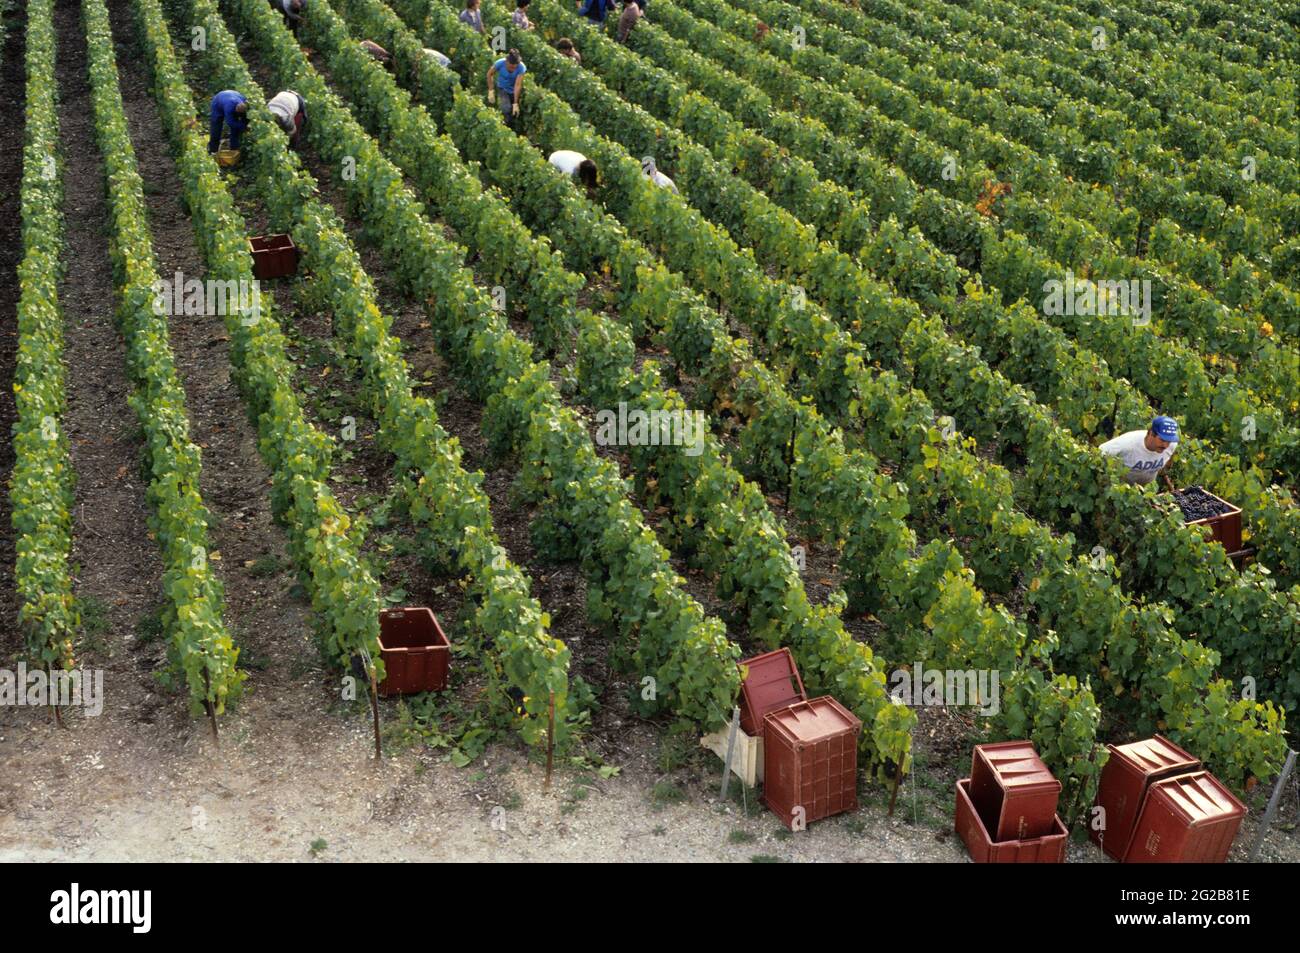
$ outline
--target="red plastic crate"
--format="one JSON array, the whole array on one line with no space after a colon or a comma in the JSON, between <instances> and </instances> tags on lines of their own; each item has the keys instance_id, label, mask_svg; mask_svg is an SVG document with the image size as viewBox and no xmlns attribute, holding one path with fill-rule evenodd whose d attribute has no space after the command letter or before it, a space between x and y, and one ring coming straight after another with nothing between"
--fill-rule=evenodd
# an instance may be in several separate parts
<instances>
[{"instance_id":1,"label":"red plastic crate","mask_svg":"<svg viewBox=\"0 0 1300 953\"><path fill-rule=\"evenodd\" d=\"M795 829L800 807L804 824L857 808L856 777L857 745L861 730L861 721L829 695L808 701L802 701L767 714L764 720L764 789L761 800L791 829Z\"/></svg>"},{"instance_id":2,"label":"red plastic crate","mask_svg":"<svg viewBox=\"0 0 1300 953\"><path fill-rule=\"evenodd\" d=\"M1210 529L1212 538L1220 542L1228 553L1238 553L1242 548L1242 528L1241 509L1214 494L1204 491L1209 496L1232 509L1215 516L1188 522L1189 526L1206 526Z\"/></svg>"},{"instance_id":3,"label":"red plastic crate","mask_svg":"<svg viewBox=\"0 0 1300 953\"><path fill-rule=\"evenodd\" d=\"M1052 828L1047 835L1028 839L1016 839L997 842L990 838L988 829L972 801L970 793L971 779L962 779L957 782L956 795L955 829L966 845L972 859L975 863L1064 863L1068 832L1060 818L1054 814Z\"/></svg>"},{"instance_id":4,"label":"red plastic crate","mask_svg":"<svg viewBox=\"0 0 1300 953\"><path fill-rule=\"evenodd\" d=\"M1052 834L1061 786L1027 740L977 745L973 751L970 797L984 824L992 834L994 841L1021 840L1041 837Z\"/></svg>"},{"instance_id":5,"label":"red plastic crate","mask_svg":"<svg viewBox=\"0 0 1300 953\"><path fill-rule=\"evenodd\" d=\"M449 675L449 641L431 610L422 606L383 610L380 614L380 643L386 676L377 689L381 695L411 694L446 689Z\"/></svg>"},{"instance_id":6,"label":"red plastic crate","mask_svg":"<svg viewBox=\"0 0 1300 953\"><path fill-rule=\"evenodd\" d=\"M264 280L285 277L296 273L298 264L298 252L290 235L286 234L259 236L249 238L250 251L253 257L253 271L255 279Z\"/></svg>"},{"instance_id":7,"label":"red plastic crate","mask_svg":"<svg viewBox=\"0 0 1300 953\"><path fill-rule=\"evenodd\" d=\"M1223 863L1246 813L1245 805L1208 771L1198 771L1157 781L1149 787L1135 831L1124 858L1125 863Z\"/></svg>"},{"instance_id":8,"label":"red plastic crate","mask_svg":"<svg viewBox=\"0 0 1300 953\"><path fill-rule=\"evenodd\" d=\"M1129 845L1150 785L1159 780L1196 771L1202 765L1198 759L1161 736L1118 746L1108 744L1109 756L1101 774L1095 805L1104 808L1104 830L1089 829L1090 839L1118 861L1123 858Z\"/></svg>"},{"instance_id":9,"label":"red plastic crate","mask_svg":"<svg viewBox=\"0 0 1300 953\"><path fill-rule=\"evenodd\" d=\"M789 648L782 648L737 663L742 671L741 695L741 728L746 734L757 736L763 733L765 715L806 699L806 693Z\"/></svg>"}]
</instances>

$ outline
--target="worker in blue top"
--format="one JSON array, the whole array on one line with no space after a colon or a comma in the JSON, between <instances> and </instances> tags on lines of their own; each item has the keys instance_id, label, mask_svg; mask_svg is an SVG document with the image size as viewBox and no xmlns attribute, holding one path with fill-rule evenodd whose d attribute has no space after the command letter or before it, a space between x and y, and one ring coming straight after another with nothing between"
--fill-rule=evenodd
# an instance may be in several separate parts
<instances>
[{"instance_id":1,"label":"worker in blue top","mask_svg":"<svg viewBox=\"0 0 1300 953\"><path fill-rule=\"evenodd\" d=\"M489 69L487 74L488 94L489 102L495 102L499 98L499 105L505 121L508 126L512 125L513 117L517 116L519 111L519 99L523 85L523 77L527 70L517 49L512 48L505 57L497 60Z\"/></svg>"},{"instance_id":2,"label":"worker in blue top","mask_svg":"<svg viewBox=\"0 0 1300 953\"><path fill-rule=\"evenodd\" d=\"M230 130L230 148L237 151L240 147L240 138L247 125L247 101L243 95L233 90L224 90L212 97L210 109L210 137L207 151L211 154L217 152L221 141L223 127L228 126Z\"/></svg>"},{"instance_id":3,"label":"worker in blue top","mask_svg":"<svg viewBox=\"0 0 1300 953\"><path fill-rule=\"evenodd\" d=\"M588 19L592 24L603 25L612 0L574 0L579 15Z\"/></svg>"}]
</instances>

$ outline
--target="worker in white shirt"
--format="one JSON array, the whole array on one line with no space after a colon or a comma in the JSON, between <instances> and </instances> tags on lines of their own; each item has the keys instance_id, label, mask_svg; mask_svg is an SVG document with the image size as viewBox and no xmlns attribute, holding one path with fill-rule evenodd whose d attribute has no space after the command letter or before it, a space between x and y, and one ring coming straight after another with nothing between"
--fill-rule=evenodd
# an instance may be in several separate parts
<instances>
[{"instance_id":1,"label":"worker in white shirt","mask_svg":"<svg viewBox=\"0 0 1300 953\"><path fill-rule=\"evenodd\" d=\"M300 134L305 124L306 115L305 108L305 100L296 91L286 90L279 93L268 102L267 107L276 122L289 136L289 147L295 150L298 146Z\"/></svg>"},{"instance_id":2,"label":"worker in white shirt","mask_svg":"<svg viewBox=\"0 0 1300 953\"><path fill-rule=\"evenodd\" d=\"M423 54L428 58L432 60L440 66L445 68L449 67L451 62L450 58L438 51L430 48L423 48Z\"/></svg>"},{"instance_id":3,"label":"worker in white shirt","mask_svg":"<svg viewBox=\"0 0 1300 953\"><path fill-rule=\"evenodd\" d=\"M644 174L657 186L668 189L677 194L678 190L672 179L657 169L655 158L647 156L643 158L642 165Z\"/></svg>"},{"instance_id":4,"label":"worker in white shirt","mask_svg":"<svg viewBox=\"0 0 1300 953\"><path fill-rule=\"evenodd\" d=\"M279 0L275 4L280 10L287 25L295 37L297 36L300 24L306 11L307 0Z\"/></svg>"},{"instance_id":5,"label":"worker in white shirt","mask_svg":"<svg viewBox=\"0 0 1300 953\"><path fill-rule=\"evenodd\" d=\"M1103 454L1117 458L1129 469L1125 479L1132 484L1149 484L1167 467L1175 451L1179 438L1179 429L1175 420L1167 416L1156 416L1147 430L1134 430L1118 436L1098 447Z\"/></svg>"},{"instance_id":6,"label":"worker in white shirt","mask_svg":"<svg viewBox=\"0 0 1300 953\"><path fill-rule=\"evenodd\" d=\"M552 153L548 158L548 162L565 174L578 179L585 187L589 197L593 195L598 183L598 171L595 163L583 154L572 150L559 150Z\"/></svg>"}]
</instances>

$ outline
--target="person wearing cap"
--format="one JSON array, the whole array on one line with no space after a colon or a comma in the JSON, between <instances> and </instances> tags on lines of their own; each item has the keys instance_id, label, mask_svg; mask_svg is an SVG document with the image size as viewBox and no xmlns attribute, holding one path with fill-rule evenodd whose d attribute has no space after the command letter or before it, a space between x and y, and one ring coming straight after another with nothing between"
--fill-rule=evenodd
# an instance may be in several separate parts
<instances>
[{"instance_id":1,"label":"person wearing cap","mask_svg":"<svg viewBox=\"0 0 1300 953\"><path fill-rule=\"evenodd\" d=\"M210 136L208 150L210 154L216 153L220 145L223 128L230 127L230 149L239 151L242 132L247 128L247 101L243 95L233 90L223 90L212 98L210 106Z\"/></svg>"},{"instance_id":2,"label":"person wearing cap","mask_svg":"<svg viewBox=\"0 0 1300 953\"><path fill-rule=\"evenodd\" d=\"M585 186L589 197L594 193L598 183L598 172L596 164L582 153L572 150L558 150L551 153L548 159L548 163L568 176L575 177Z\"/></svg>"},{"instance_id":3,"label":"person wearing cap","mask_svg":"<svg viewBox=\"0 0 1300 953\"><path fill-rule=\"evenodd\" d=\"M512 48L505 57L497 60L488 70L487 77L489 103L500 99L500 108L507 125L511 125L513 117L518 115L519 107L519 98L522 91L523 77L527 70L517 49Z\"/></svg>"},{"instance_id":4,"label":"person wearing cap","mask_svg":"<svg viewBox=\"0 0 1300 953\"><path fill-rule=\"evenodd\" d=\"M1179 440L1179 429L1175 420L1167 416L1156 416L1147 430L1134 430L1120 435L1100 445L1099 450L1105 455L1118 458L1129 469L1125 479L1131 484L1147 484L1153 481L1170 462Z\"/></svg>"},{"instance_id":5,"label":"person wearing cap","mask_svg":"<svg viewBox=\"0 0 1300 953\"><path fill-rule=\"evenodd\" d=\"M297 148L301 131L305 124L306 115L305 108L305 101L301 95L290 89L279 93L268 102L267 107L276 122L289 136L289 146L292 150Z\"/></svg>"},{"instance_id":6,"label":"person wearing cap","mask_svg":"<svg viewBox=\"0 0 1300 953\"><path fill-rule=\"evenodd\" d=\"M666 188L677 194L678 190L672 179L657 169L657 165L654 157L645 157L642 162L643 172L654 184L662 188Z\"/></svg>"}]
</instances>

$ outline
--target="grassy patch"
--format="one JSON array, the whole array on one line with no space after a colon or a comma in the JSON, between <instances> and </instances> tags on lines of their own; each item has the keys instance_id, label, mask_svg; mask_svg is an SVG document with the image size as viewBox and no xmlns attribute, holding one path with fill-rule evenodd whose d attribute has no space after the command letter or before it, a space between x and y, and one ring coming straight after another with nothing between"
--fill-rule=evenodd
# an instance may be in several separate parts
<instances>
[{"instance_id":1,"label":"grassy patch","mask_svg":"<svg viewBox=\"0 0 1300 953\"><path fill-rule=\"evenodd\" d=\"M148 645L162 638L164 634L162 618L162 607L158 606L143 615L137 620L134 630L135 641L138 646ZM242 653L240 661L242 667L243 661Z\"/></svg>"},{"instance_id":2,"label":"grassy patch","mask_svg":"<svg viewBox=\"0 0 1300 953\"><path fill-rule=\"evenodd\" d=\"M274 554L266 554L251 562L246 569L246 574L252 578L264 578L275 574L280 568L278 557Z\"/></svg>"},{"instance_id":3,"label":"grassy patch","mask_svg":"<svg viewBox=\"0 0 1300 953\"><path fill-rule=\"evenodd\" d=\"M661 809L669 805L684 802L687 797L686 793L677 785L671 781L663 780L656 783L651 792L651 801L656 810Z\"/></svg>"}]
</instances>

